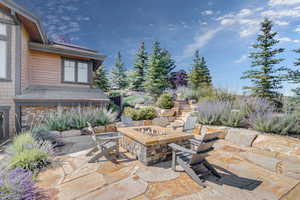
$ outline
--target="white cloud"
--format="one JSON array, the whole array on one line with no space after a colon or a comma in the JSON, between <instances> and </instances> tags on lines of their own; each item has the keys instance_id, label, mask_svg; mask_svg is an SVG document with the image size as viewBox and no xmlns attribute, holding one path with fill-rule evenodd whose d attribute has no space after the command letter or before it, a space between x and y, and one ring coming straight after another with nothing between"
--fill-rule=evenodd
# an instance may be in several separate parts
<instances>
[{"instance_id":1,"label":"white cloud","mask_svg":"<svg viewBox=\"0 0 300 200\"><path fill-rule=\"evenodd\" d=\"M233 19L223 19L223 21L222 19L220 23L223 25L231 25L235 23L235 20Z\"/></svg>"},{"instance_id":2,"label":"white cloud","mask_svg":"<svg viewBox=\"0 0 300 200\"><path fill-rule=\"evenodd\" d=\"M295 17L300 17L300 10L284 9L286 10L271 10L263 11L261 14L261 16L270 18L274 19L278 19L288 17L297 18Z\"/></svg>"},{"instance_id":3,"label":"white cloud","mask_svg":"<svg viewBox=\"0 0 300 200\"><path fill-rule=\"evenodd\" d=\"M284 37L277 39L281 42L289 42L296 43L300 43L300 40L294 40L288 37Z\"/></svg>"},{"instance_id":4,"label":"white cloud","mask_svg":"<svg viewBox=\"0 0 300 200\"><path fill-rule=\"evenodd\" d=\"M212 15L214 12L211 10L205 10L207 11L203 11L202 14L205 15Z\"/></svg>"},{"instance_id":5,"label":"white cloud","mask_svg":"<svg viewBox=\"0 0 300 200\"><path fill-rule=\"evenodd\" d=\"M282 42L291 42L293 40L287 37L283 37L278 39L278 40Z\"/></svg>"},{"instance_id":6,"label":"white cloud","mask_svg":"<svg viewBox=\"0 0 300 200\"><path fill-rule=\"evenodd\" d=\"M300 4L300 0L269 0L269 1L268 5L272 6L285 5L291 5Z\"/></svg>"},{"instance_id":7,"label":"white cloud","mask_svg":"<svg viewBox=\"0 0 300 200\"><path fill-rule=\"evenodd\" d=\"M274 20L274 24L281 26L285 26L289 25L289 22L286 21Z\"/></svg>"},{"instance_id":8,"label":"white cloud","mask_svg":"<svg viewBox=\"0 0 300 200\"><path fill-rule=\"evenodd\" d=\"M248 55L246 54L243 55L238 59L234 61L234 63L239 64L244 62L248 59Z\"/></svg>"},{"instance_id":9,"label":"white cloud","mask_svg":"<svg viewBox=\"0 0 300 200\"><path fill-rule=\"evenodd\" d=\"M242 17L248 16L252 14L252 11L249 9L243 9L237 14Z\"/></svg>"},{"instance_id":10,"label":"white cloud","mask_svg":"<svg viewBox=\"0 0 300 200\"><path fill-rule=\"evenodd\" d=\"M186 46L184 50L183 56L184 58L192 56L196 50L199 50L205 46L218 32L222 30L222 28L215 28L217 29L212 29L207 31L207 32L202 35L198 35L194 38L194 42Z\"/></svg>"},{"instance_id":11,"label":"white cloud","mask_svg":"<svg viewBox=\"0 0 300 200\"><path fill-rule=\"evenodd\" d=\"M299 26L294 30L299 33L300 33L300 26Z\"/></svg>"}]
</instances>

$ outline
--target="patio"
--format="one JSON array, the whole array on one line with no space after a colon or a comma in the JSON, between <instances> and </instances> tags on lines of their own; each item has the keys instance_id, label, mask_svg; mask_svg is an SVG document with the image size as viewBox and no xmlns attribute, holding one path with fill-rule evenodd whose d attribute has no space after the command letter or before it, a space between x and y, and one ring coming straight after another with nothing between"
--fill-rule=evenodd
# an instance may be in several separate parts
<instances>
[{"instance_id":1,"label":"patio","mask_svg":"<svg viewBox=\"0 0 300 200\"><path fill-rule=\"evenodd\" d=\"M257 166L238 155L243 150L223 140L219 141L216 149L208 158L209 162L215 165L222 176L221 181L217 182L213 179L206 181L208 187L204 188L196 183L185 173L178 167L178 172L172 171L170 162L162 162L153 166L146 166L137 160L123 149L121 149L121 158L117 161L108 161L103 157L96 163L88 163L88 159L85 155L90 149L91 142L88 136L79 136L73 137L65 138L65 142L69 141L69 145L62 149L64 155L58 157L59 161L57 167L48 169L40 173L38 177L39 185L43 188L48 190L52 199L77 199L92 200L96 199L107 200L119 200L126 199L141 200L162 199L166 200L170 199L185 200L212 200L216 199L233 200L254 200L274 200L272 199L296 200L300 191L299 180L278 174ZM86 149L82 148L85 144Z\"/></svg>"}]
</instances>

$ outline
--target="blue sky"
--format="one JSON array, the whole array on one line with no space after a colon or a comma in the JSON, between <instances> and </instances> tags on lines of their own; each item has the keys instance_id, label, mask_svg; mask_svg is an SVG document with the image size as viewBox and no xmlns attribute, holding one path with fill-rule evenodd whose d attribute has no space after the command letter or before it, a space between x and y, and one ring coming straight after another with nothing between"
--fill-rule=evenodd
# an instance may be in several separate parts
<instances>
[{"instance_id":1,"label":"blue sky","mask_svg":"<svg viewBox=\"0 0 300 200\"><path fill-rule=\"evenodd\" d=\"M198 49L206 59L212 75L214 86L228 88L233 92L242 93L242 87L249 84L249 80L239 80L243 72L251 67L247 55L252 51L251 46L255 39L259 29L259 24L264 17L268 17L274 21L274 30L279 32L278 38L280 41L279 46L287 49L280 57L287 59L281 64L294 68L293 63L297 55L291 51L300 47L300 0L190 0L186 1L180 0L64 0L53 0L49 1L39 0L14 0L30 10L40 17L48 34L53 38L64 36L76 44L95 49L107 56L104 64L109 72L114 62L114 58L117 52L121 51L125 64L129 70L132 66L135 53L141 41L145 41L148 52L150 52L153 40L161 41L161 46L169 50L176 62L177 69L190 70L194 51ZM296 86L285 83L282 92L287 95L291 94L290 89Z\"/></svg>"}]
</instances>

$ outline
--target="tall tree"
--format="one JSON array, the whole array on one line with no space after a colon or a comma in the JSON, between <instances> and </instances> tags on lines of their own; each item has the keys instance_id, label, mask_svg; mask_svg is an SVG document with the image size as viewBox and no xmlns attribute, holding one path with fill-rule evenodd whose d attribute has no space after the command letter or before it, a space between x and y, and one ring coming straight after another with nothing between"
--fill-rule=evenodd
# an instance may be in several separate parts
<instances>
[{"instance_id":1,"label":"tall tree","mask_svg":"<svg viewBox=\"0 0 300 200\"><path fill-rule=\"evenodd\" d=\"M251 46L257 51L251 53L249 57L252 59L252 69L245 72L242 79L248 79L252 82L252 86L247 86L243 88L249 90L250 90L251 94L260 98L264 98L277 104L278 105L279 101L278 99L281 94L277 91L282 88L282 83L284 76L282 72L286 70L284 67L276 67L283 59L277 57L278 54L283 52L285 50L282 48L277 48L273 47L280 41L275 39L277 32L273 32L272 29L273 26L271 21L269 19L265 19L261 24L261 34L258 35L256 44Z\"/></svg>"},{"instance_id":2,"label":"tall tree","mask_svg":"<svg viewBox=\"0 0 300 200\"><path fill-rule=\"evenodd\" d=\"M193 61L194 62L193 65L191 73L189 75L189 84L192 88L196 89L200 87L206 87L211 86L212 80L209 69L208 68L205 60L204 57L200 57L200 56L198 49L195 53L195 57Z\"/></svg>"},{"instance_id":3,"label":"tall tree","mask_svg":"<svg viewBox=\"0 0 300 200\"><path fill-rule=\"evenodd\" d=\"M142 91L144 91L144 83L146 79L146 74L148 63L147 64L148 57L147 53L145 50L145 44L146 43L142 42L136 55L136 59L134 65L134 76L131 84L133 90Z\"/></svg>"},{"instance_id":4,"label":"tall tree","mask_svg":"<svg viewBox=\"0 0 300 200\"><path fill-rule=\"evenodd\" d=\"M99 66L95 73L94 84L92 85L96 88L99 88L103 90L105 92L109 91L110 87L109 81L107 77L106 70L105 72L105 68L102 64L101 66Z\"/></svg>"},{"instance_id":5,"label":"tall tree","mask_svg":"<svg viewBox=\"0 0 300 200\"><path fill-rule=\"evenodd\" d=\"M120 52L118 52L115 62L115 64L112 70L112 84L118 89L123 89L127 87L128 83L126 75L126 68L124 67L124 63L122 61L122 57Z\"/></svg>"},{"instance_id":6,"label":"tall tree","mask_svg":"<svg viewBox=\"0 0 300 200\"><path fill-rule=\"evenodd\" d=\"M161 48L159 42L155 41L153 44L153 48L152 53L149 58L148 69L145 85L145 87L146 91L155 95L158 95L162 93L169 85L168 76L171 71L175 68L175 63L171 56L167 50Z\"/></svg>"},{"instance_id":7,"label":"tall tree","mask_svg":"<svg viewBox=\"0 0 300 200\"><path fill-rule=\"evenodd\" d=\"M300 82L300 70L290 70L289 73L289 80L293 81L292 82L292 83L299 84ZM296 97L300 97L300 88L299 86L292 90L295 93ZM295 63L294 61L294 65L297 67L300 66L300 58L298 58L297 58ZM295 53L300 53L300 49L297 49L293 51L297 52Z\"/></svg>"}]
</instances>

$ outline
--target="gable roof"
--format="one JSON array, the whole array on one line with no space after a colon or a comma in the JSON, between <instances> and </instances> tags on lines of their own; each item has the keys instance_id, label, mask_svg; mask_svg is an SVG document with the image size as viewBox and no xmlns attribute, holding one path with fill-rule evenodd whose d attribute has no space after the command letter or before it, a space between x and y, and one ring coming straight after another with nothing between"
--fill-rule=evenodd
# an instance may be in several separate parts
<instances>
[{"instance_id":1,"label":"gable roof","mask_svg":"<svg viewBox=\"0 0 300 200\"><path fill-rule=\"evenodd\" d=\"M36 30L38 34L31 34L35 36L34 37L33 39L40 42L44 43L48 43L48 40L45 31L44 31L39 19L33 14L24 8L17 4L11 0L0 0L0 3L4 5L4 6L8 8L12 11L16 13L21 21L29 27L36 29Z\"/></svg>"},{"instance_id":2,"label":"gable roof","mask_svg":"<svg viewBox=\"0 0 300 200\"><path fill-rule=\"evenodd\" d=\"M104 60L106 56L99 54L97 51L82 47L70 44L61 43L53 42L49 41L45 32L38 17L37 17L26 9L11 0L0 0L0 4L1 4L10 9L12 13L15 13L19 20L22 22L29 33L32 39L32 41L29 45L31 49L36 50L53 53L57 53L67 55L83 57L100 61L100 63Z\"/></svg>"}]
</instances>

